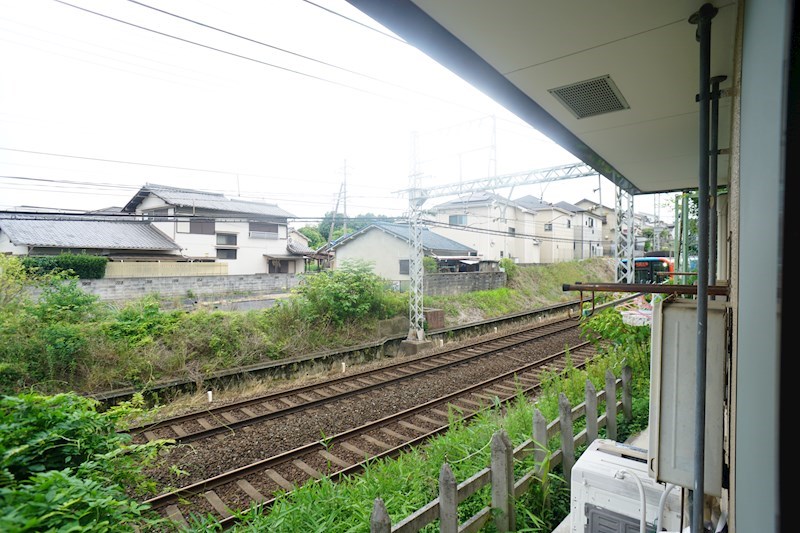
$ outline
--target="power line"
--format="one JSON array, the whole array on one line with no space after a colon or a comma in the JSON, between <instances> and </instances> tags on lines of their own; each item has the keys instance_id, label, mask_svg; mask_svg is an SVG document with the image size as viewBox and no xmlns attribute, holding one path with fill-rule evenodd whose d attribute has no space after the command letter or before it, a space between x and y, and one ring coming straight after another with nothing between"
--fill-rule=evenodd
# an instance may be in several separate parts
<instances>
[{"instance_id":1,"label":"power line","mask_svg":"<svg viewBox=\"0 0 800 533\"><path fill-rule=\"evenodd\" d=\"M52 0L61 4L110 20L169 38L210 50L274 68L287 72L309 78L373 95L374 96L387 97L367 90L322 77L292 69L219 48L150 28L144 26L72 4L63 0Z\"/></svg>"},{"instance_id":2,"label":"power line","mask_svg":"<svg viewBox=\"0 0 800 533\"><path fill-rule=\"evenodd\" d=\"M339 13L330 9L310 1L311 0L302 0L305 2L313 6L358 25L375 32L381 35L395 40L404 44L409 45L406 41L392 34L385 32Z\"/></svg>"}]
</instances>

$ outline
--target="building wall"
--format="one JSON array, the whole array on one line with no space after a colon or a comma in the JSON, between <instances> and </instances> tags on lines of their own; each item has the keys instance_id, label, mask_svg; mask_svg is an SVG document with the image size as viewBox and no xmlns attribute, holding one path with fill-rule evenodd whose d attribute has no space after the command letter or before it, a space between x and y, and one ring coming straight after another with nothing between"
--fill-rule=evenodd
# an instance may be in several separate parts
<instances>
[{"instance_id":1,"label":"building wall","mask_svg":"<svg viewBox=\"0 0 800 533\"><path fill-rule=\"evenodd\" d=\"M537 210L534 215L534 234L541 236L541 263L547 264L574 260L574 251L573 247L574 237L572 226L573 215L560 209L554 208ZM545 230L548 224L552 225L552 230ZM570 221L569 226L566 221Z\"/></svg>"},{"instance_id":2,"label":"building wall","mask_svg":"<svg viewBox=\"0 0 800 533\"><path fill-rule=\"evenodd\" d=\"M361 234L356 238L348 241L338 246L335 251L335 267L340 267L346 260L364 260L372 264L375 273L382 278L393 281L406 281L410 279L409 274L400 274L400 260L410 260L410 249L408 243L400 239L390 235L379 229L373 228Z\"/></svg>"},{"instance_id":3,"label":"building wall","mask_svg":"<svg viewBox=\"0 0 800 533\"><path fill-rule=\"evenodd\" d=\"M574 249L574 259L579 260L603 255L602 241L602 219L585 212L580 212L575 214L573 221L573 227L574 233L573 238L575 242Z\"/></svg>"},{"instance_id":4,"label":"building wall","mask_svg":"<svg viewBox=\"0 0 800 533\"><path fill-rule=\"evenodd\" d=\"M14 245L10 240L7 234L0 229L0 254L24 255L28 255L28 250L27 246L22 246Z\"/></svg>"}]
</instances>

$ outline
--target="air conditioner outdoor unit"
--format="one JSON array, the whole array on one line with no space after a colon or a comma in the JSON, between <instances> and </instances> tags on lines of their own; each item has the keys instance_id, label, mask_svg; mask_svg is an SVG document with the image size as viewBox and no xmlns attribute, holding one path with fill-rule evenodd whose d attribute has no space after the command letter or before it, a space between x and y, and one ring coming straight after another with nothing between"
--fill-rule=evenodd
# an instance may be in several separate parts
<instances>
[{"instance_id":1,"label":"air conditioner outdoor unit","mask_svg":"<svg viewBox=\"0 0 800 533\"><path fill-rule=\"evenodd\" d=\"M645 510L646 531L651 532L655 530L655 523L661 508L661 519L658 531L681 531L681 491L677 486L662 498L668 486L658 483L648 476L647 461L647 450L605 439L595 439L576 462L571 473L571 533L639 533L642 513L642 492L646 501Z\"/></svg>"}]
</instances>

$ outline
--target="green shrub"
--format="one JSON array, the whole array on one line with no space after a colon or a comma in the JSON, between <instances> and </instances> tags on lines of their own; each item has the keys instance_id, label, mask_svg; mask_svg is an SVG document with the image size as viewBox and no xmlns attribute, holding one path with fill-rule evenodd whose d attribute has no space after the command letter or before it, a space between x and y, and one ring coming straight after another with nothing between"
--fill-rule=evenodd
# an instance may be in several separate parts
<instances>
[{"instance_id":1,"label":"green shrub","mask_svg":"<svg viewBox=\"0 0 800 533\"><path fill-rule=\"evenodd\" d=\"M160 522L148 512L149 506L138 503L126 495L121 485L146 487L149 483L141 470L153 460L166 441L157 441L144 445L132 445L130 434L119 432L125 419L140 410L132 403L121 405L102 413L97 411L98 402L71 393L52 396L33 394L0 397L0 530L9 532L36 531L133 531L136 526Z\"/></svg>"},{"instance_id":2,"label":"green shrub","mask_svg":"<svg viewBox=\"0 0 800 533\"><path fill-rule=\"evenodd\" d=\"M432 257L428 256L423 256L423 269L425 273L434 273L438 272L438 265L436 260Z\"/></svg>"},{"instance_id":3,"label":"green shrub","mask_svg":"<svg viewBox=\"0 0 800 533\"><path fill-rule=\"evenodd\" d=\"M63 322L71 324L86 322L97 317L101 313L98 304L99 298L82 290L75 279L62 281L58 280L52 280L45 285L38 300L31 308L31 313L44 323L50 323Z\"/></svg>"},{"instance_id":4,"label":"green shrub","mask_svg":"<svg viewBox=\"0 0 800 533\"><path fill-rule=\"evenodd\" d=\"M22 264L30 271L41 274L53 272L71 272L80 279L100 279L104 277L106 266L108 259L105 257L83 254L67 254L52 256L27 256L21 259Z\"/></svg>"},{"instance_id":5,"label":"green shrub","mask_svg":"<svg viewBox=\"0 0 800 533\"><path fill-rule=\"evenodd\" d=\"M352 260L344 262L339 268L305 276L302 283L296 290L301 300L306 319L311 322L332 323L341 325L347 321L356 320L369 316L376 318L387 318L387 291L384 280L374 273L371 265L363 261Z\"/></svg>"},{"instance_id":6,"label":"green shrub","mask_svg":"<svg viewBox=\"0 0 800 533\"><path fill-rule=\"evenodd\" d=\"M117 313L115 319L105 326L106 335L111 339L124 341L128 345L132 347L140 347L151 343L157 338L161 337L174 330L180 320L183 311L171 311L167 312L161 311L158 299L153 296L147 296L127 305Z\"/></svg>"},{"instance_id":7,"label":"green shrub","mask_svg":"<svg viewBox=\"0 0 800 533\"><path fill-rule=\"evenodd\" d=\"M499 260L499 265L506 273L508 280L511 280L516 276L519 271L519 267L512 259L508 258L503 258Z\"/></svg>"}]
</instances>

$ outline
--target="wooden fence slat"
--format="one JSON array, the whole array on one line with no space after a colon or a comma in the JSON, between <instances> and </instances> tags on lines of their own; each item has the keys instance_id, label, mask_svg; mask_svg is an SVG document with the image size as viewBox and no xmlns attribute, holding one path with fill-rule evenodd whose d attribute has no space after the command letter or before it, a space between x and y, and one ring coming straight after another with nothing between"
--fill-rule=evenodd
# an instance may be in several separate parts
<instances>
[{"instance_id":1,"label":"wooden fence slat","mask_svg":"<svg viewBox=\"0 0 800 533\"><path fill-rule=\"evenodd\" d=\"M606 424L607 435L609 439L616 440L617 436L617 424L616 415L617 411L616 404L616 379L610 369L607 369L605 376L606 402L606 411L607 415Z\"/></svg>"},{"instance_id":2,"label":"wooden fence slat","mask_svg":"<svg viewBox=\"0 0 800 533\"><path fill-rule=\"evenodd\" d=\"M376 498L374 502L373 508L370 519L370 533L391 533L391 521L382 498Z\"/></svg>"},{"instance_id":3,"label":"wooden fence slat","mask_svg":"<svg viewBox=\"0 0 800 533\"><path fill-rule=\"evenodd\" d=\"M503 533L515 530L515 517L513 491L514 480L513 469L513 446L506 432L502 430L492 436L491 447L491 479L492 507L497 510L494 521L498 532Z\"/></svg>"},{"instance_id":4,"label":"wooden fence slat","mask_svg":"<svg viewBox=\"0 0 800 533\"><path fill-rule=\"evenodd\" d=\"M593 383L587 378L585 388L585 402L586 404L585 411L587 438L587 442L590 443L597 439L598 433L598 411L597 392Z\"/></svg>"},{"instance_id":5,"label":"wooden fence slat","mask_svg":"<svg viewBox=\"0 0 800 533\"><path fill-rule=\"evenodd\" d=\"M533 418L533 439L535 447L534 452L534 458L536 473L538 477L542 478L545 468L545 462L548 452L548 447L547 424L546 420L539 410L535 408Z\"/></svg>"},{"instance_id":6,"label":"wooden fence slat","mask_svg":"<svg viewBox=\"0 0 800 533\"><path fill-rule=\"evenodd\" d=\"M627 422L632 421L632 392L631 388L632 370L628 365L622 368L622 404L624 417Z\"/></svg>"},{"instance_id":7,"label":"wooden fence slat","mask_svg":"<svg viewBox=\"0 0 800 533\"><path fill-rule=\"evenodd\" d=\"M568 400L564 393L560 393L558 402L559 406L559 422L561 437L561 447L563 455L563 460L562 467L565 480L569 483L571 476L571 470L575 460L573 429L572 410Z\"/></svg>"},{"instance_id":8,"label":"wooden fence slat","mask_svg":"<svg viewBox=\"0 0 800 533\"><path fill-rule=\"evenodd\" d=\"M458 503L457 484L453 472L448 464L444 463L441 468L439 479L439 507L440 533L458 533L459 526L457 505Z\"/></svg>"}]
</instances>

